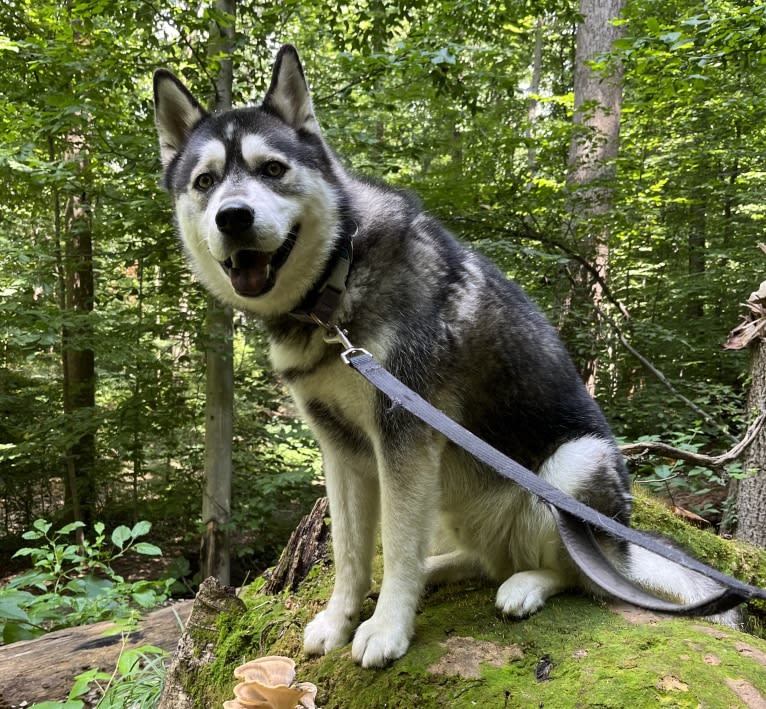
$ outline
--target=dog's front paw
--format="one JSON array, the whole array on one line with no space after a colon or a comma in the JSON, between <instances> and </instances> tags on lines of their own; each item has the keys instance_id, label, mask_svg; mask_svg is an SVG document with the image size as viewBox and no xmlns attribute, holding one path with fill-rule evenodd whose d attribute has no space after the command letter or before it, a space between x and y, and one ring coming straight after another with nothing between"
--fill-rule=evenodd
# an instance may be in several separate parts
<instances>
[{"instance_id":1,"label":"dog's front paw","mask_svg":"<svg viewBox=\"0 0 766 709\"><path fill-rule=\"evenodd\" d=\"M496 598L496 607L505 614L519 618L531 615L542 609L548 598L564 589L566 585L563 582L560 575L554 571L540 569L532 571L520 572L513 575L502 584L498 590Z\"/></svg>"},{"instance_id":2,"label":"dog's front paw","mask_svg":"<svg viewBox=\"0 0 766 709\"><path fill-rule=\"evenodd\" d=\"M353 630L354 622L343 614L334 614L326 610L319 613L306 627L304 633L304 651L310 655L323 655L335 649L346 645L349 641Z\"/></svg>"},{"instance_id":3,"label":"dog's front paw","mask_svg":"<svg viewBox=\"0 0 766 709\"><path fill-rule=\"evenodd\" d=\"M394 660L404 655L408 649L411 634L410 630L386 619L379 619L375 616L360 625L355 635L352 647L352 658L364 668L377 667L384 667Z\"/></svg>"}]
</instances>

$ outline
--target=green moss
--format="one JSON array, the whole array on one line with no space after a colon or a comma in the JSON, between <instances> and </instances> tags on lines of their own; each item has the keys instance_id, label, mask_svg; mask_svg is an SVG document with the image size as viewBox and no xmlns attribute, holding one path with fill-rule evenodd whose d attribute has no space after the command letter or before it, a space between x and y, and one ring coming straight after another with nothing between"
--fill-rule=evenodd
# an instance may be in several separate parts
<instances>
[{"instance_id":1,"label":"green moss","mask_svg":"<svg viewBox=\"0 0 766 709\"><path fill-rule=\"evenodd\" d=\"M638 528L661 533L676 541L698 558L710 565L745 582L761 587L766 587L766 550L755 547L744 542L727 540L709 531L699 529L688 524L672 513L666 505L637 488L635 492L635 505L632 524ZM754 631L763 637L766 618L766 603L758 600L747 604L752 617Z\"/></svg>"},{"instance_id":2,"label":"green moss","mask_svg":"<svg viewBox=\"0 0 766 709\"><path fill-rule=\"evenodd\" d=\"M311 681L319 687L318 705L326 709L473 707L632 707L747 707L726 681L742 680L766 694L766 641L700 621L657 617L640 612L630 617L606 602L574 595L554 597L540 613L521 622L501 618L494 609L494 587L479 583L465 583L437 589L424 598L416 625L416 634L409 652L386 670L362 670L350 659L350 645L321 658L306 658L301 651L303 628L328 599L332 586L332 570L321 565L315 568L297 593L269 597L261 594L259 581L244 592L247 612L219 617L216 660L195 683L196 707L217 707L232 694L234 668L246 660L274 653L295 658L299 680ZM639 495L636 513L638 526L663 531L726 570L745 571L746 580L762 580L765 567L760 553L687 527L656 503ZM454 642L474 647L480 661L474 677L444 675ZM547 680L539 682L535 673L545 655L554 663ZM369 617L375 606L370 599L362 613Z\"/></svg>"}]
</instances>

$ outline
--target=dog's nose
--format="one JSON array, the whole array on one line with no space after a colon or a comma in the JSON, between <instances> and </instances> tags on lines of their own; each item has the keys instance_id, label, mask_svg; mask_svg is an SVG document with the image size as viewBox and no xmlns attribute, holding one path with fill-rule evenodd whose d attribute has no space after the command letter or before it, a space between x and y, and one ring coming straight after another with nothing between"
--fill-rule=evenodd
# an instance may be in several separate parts
<instances>
[{"instance_id":1,"label":"dog's nose","mask_svg":"<svg viewBox=\"0 0 766 709\"><path fill-rule=\"evenodd\" d=\"M254 220L254 212L248 205L241 203L230 203L219 210L216 215L215 219L217 227L223 234L233 237L240 236L246 233L253 226Z\"/></svg>"}]
</instances>

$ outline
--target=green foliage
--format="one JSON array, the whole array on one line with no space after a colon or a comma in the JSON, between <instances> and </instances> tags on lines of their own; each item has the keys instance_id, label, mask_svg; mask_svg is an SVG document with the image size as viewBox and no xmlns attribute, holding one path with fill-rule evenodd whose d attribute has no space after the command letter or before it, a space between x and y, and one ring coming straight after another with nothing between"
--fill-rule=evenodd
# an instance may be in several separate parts
<instances>
[{"instance_id":1,"label":"green foliage","mask_svg":"<svg viewBox=\"0 0 766 709\"><path fill-rule=\"evenodd\" d=\"M650 457L634 467L634 481L660 497L665 497L705 519L712 522L720 521L724 513L725 500L722 493L726 488L730 479L742 477L741 464L734 462L716 470L679 460L672 461L664 458ZM677 434L666 438L665 442L677 448L693 453L700 453L706 438L698 429L689 433ZM641 437L637 442L644 440L653 440L649 437ZM683 497L683 501L677 499Z\"/></svg>"},{"instance_id":2,"label":"green foliage","mask_svg":"<svg viewBox=\"0 0 766 709\"><path fill-rule=\"evenodd\" d=\"M568 344L578 362L599 354L598 396L620 436L677 439L694 430L700 451L713 452L729 446L719 427L736 436L745 428L741 417L747 354L721 351L720 345L739 318L739 304L761 279L763 267L755 245L764 239L766 180L761 157L766 151L766 13L759 3L629 0L622 17L623 32L612 55L595 59L597 69L619 60L625 66L620 148L611 209L598 218L608 233L610 293L632 316L619 323L632 343L683 393L721 424L714 427L678 401L622 347L610 326L570 303L572 273L589 255L568 228L567 158L572 136L574 31L578 8L575 2L482 3L477 0L406 0L255 3L241 0L235 27L235 102L257 101L266 88L276 46L289 40L301 50L321 124L330 141L353 168L419 192L427 208L518 280L557 324L571 318ZM64 519L69 446L85 433L96 433L97 489L93 515L114 527L150 518L155 532L177 547L189 546L199 529L203 463L205 295L189 274L176 244L169 200L158 187L159 164L151 103L151 72L160 65L179 72L203 101L210 99L217 58L207 55L210 24L220 15L208 4L62 3L9 0L0 14L0 190L0 330L0 533L6 549L16 549L20 533L39 517ZM318 454L268 367L265 343L256 326L238 318L235 340L236 412L232 532L239 552L267 564L322 484ZM96 286L94 312L84 315L62 307L68 209L84 193L93 227ZM98 390L95 406L72 415L62 411L62 331L88 321L78 343L95 352ZM537 34L542 38L539 86L531 88ZM696 473L685 479L705 490L716 482ZM76 135L82 161L70 149ZM614 301L603 306L616 319Z\"/></svg>"},{"instance_id":3,"label":"green foliage","mask_svg":"<svg viewBox=\"0 0 766 709\"><path fill-rule=\"evenodd\" d=\"M127 649L123 646L115 668L111 674L95 669L85 671L77 676L66 701L48 701L32 705L30 709L83 709L86 705L82 697L91 692L91 685L95 683L100 693L100 697L94 706L100 709L124 709L132 707L143 709L151 709L158 706L167 667L168 653L161 648L150 645L144 645L139 647Z\"/></svg>"},{"instance_id":4,"label":"green foliage","mask_svg":"<svg viewBox=\"0 0 766 709\"><path fill-rule=\"evenodd\" d=\"M147 556L161 556L161 551L157 546L138 539L149 533L152 524L145 521L138 522L132 529L125 526L115 528L107 541L104 523L94 524L94 539L88 540L80 531L84 526L82 522L71 523L53 532L51 522L38 518L30 531L23 533L23 539L37 544L19 549L14 557L28 557L34 567L0 586L0 627L3 643L36 637L52 630L109 619L123 626L134 622L140 612L156 606L166 600L172 579L161 581L127 581L112 568L113 563L130 552ZM76 532L79 539L73 542L71 536Z\"/></svg>"}]
</instances>

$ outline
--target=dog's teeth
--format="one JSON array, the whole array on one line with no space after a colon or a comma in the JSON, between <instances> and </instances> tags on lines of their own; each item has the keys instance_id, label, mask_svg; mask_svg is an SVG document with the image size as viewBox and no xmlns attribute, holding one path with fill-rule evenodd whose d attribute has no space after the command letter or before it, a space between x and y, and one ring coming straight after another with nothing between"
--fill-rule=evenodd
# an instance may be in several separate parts
<instances>
[{"instance_id":1,"label":"dog's teeth","mask_svg":"<svg viewBox=\"0 0 766 709\"><path fill-rule=\"evenodd\" d=\"M266 267L266 280L267 282L271 279L272 271L272 267L269 263Z\"/></svg>"},{"instance_id":2,"label":"dog's teeth","mask_svg":"<svg viewBox=\"0 0 766 709\"><path fill-rule=\"evenodd\" d=\"M237 268L239 268L239 256L238 252L236 252L231 254L230 260L232 264L232 267Z\"/></svg>"}]
</instances>

